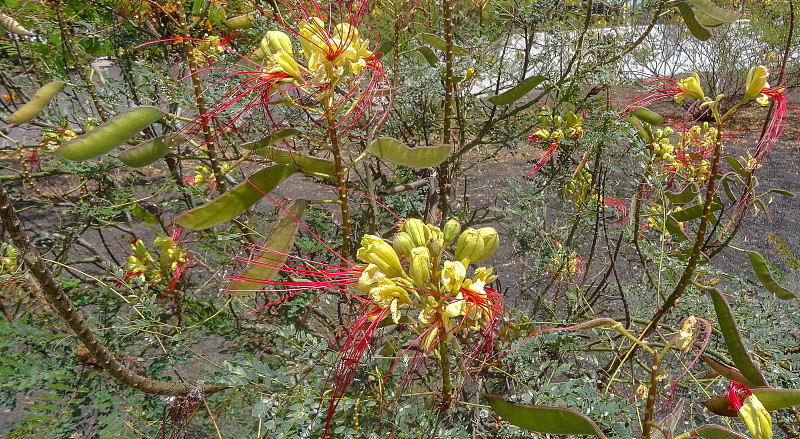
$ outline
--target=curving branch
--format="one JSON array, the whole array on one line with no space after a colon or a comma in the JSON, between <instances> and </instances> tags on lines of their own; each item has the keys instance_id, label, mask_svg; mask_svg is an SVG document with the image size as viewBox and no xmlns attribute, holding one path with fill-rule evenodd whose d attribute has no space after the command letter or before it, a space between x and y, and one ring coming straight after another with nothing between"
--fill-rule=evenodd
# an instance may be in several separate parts
<instances>
[{"instance_id":1,"label":"curving branch","mask_svg":"<svg viewBox=\"0 0 800 439\"><path fill-rule=\"evenodd\" d=\"M10 236L12 241L32 276L38 284L49 304L53 306L62 320L66 323L97 361L109 375L134 389L148 394L181 396L191 394L208 395L224 389L220 386L201 386L188 382L162 382L137 374L120 363L103 342L98 339L91 328L81 316L43 261L38 251L32 244L4 188L0 184L0 220Z\"/></svg>"}]
</instances>

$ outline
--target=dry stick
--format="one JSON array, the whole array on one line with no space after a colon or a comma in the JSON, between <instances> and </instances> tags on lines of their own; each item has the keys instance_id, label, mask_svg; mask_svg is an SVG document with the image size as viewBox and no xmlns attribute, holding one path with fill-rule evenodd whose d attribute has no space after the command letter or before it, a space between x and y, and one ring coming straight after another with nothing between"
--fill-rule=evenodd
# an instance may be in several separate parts
<instances>
[{"instance_id":1,"label":"dry stick","mask_svg":"<svg viewBox=\"0 0 800 439\"><path fill-rule=\"evenodd\" d=\"M65 46L76 63L79 75L83 81L87 86L91 98L100 118L104 121L109 120L99 100L96 90L87 73L87 67L76 54L76 48L65 16L63 1L58 0L56 4L56 9L57 15L61 28L62 37L65 43Z\"/></svg>"},{"instance_id":2,"label":"dry stick","mask_svg":"<svg viewBox=\"0 0 800 439\"><path fill-rule=\"evenodd\" d=\"M37 249L33 247L10 200L7 195L4 188L0 185L0 220L6 229L19 252L19 257L23 260L31 274L38 284L49 304L55 308L62 320L66 323L97 361L112 377L133 388L142 392L155 395L182 395L199 391L205 396L224 389L220 386L201 386L186 382L162 382L142 376L130 370L117 360L104 344L98 339L64 292L61 285L54 279L50 271L44 263Z\"/></svg>"}]
</instances>

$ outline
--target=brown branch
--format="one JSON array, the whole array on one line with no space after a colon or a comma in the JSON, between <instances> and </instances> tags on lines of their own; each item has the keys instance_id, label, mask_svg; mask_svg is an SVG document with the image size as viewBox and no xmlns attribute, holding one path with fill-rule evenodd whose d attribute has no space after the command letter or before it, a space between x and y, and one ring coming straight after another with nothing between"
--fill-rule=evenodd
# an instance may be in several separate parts
<instances>
[{"instance_id":1,"label":"brown branch","mask_svg":"<svg viewBox=\"0 0 800 439\"><path fill-rule=\"evenodd\" d=\"M97 361L98 364L114 378L135 389L145 393L157 395L185 395L191 392L199 392L204 396L224 389L226 387L214 386L201 386L187 382L162 382L142 376L132 371L119 362L103 342L98 339L91 328L82 317L44 263L37 249L33 247L15 210L3 187L0 185L0 220L8 232L22 259L43 293L49 304L55 308L62 320L66 323Z\"/></svg>"}]
</instances>

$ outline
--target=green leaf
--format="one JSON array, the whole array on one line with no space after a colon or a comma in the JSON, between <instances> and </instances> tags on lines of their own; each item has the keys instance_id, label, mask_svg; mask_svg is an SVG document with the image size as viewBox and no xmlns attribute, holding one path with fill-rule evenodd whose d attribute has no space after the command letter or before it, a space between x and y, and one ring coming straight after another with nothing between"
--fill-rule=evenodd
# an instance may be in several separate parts
<instances>
[{"instance_id":1,"label":"green leaf","mask_svg":"<svg viewBox=\"0 0 800 439\"><path fill-rule=\"evenodd\" d=\"M263 287L266 282L271 280L276 276L287 259L287 255L294 244L299 225L307 204L307 200L297 200L289 206L277 221L267 237L257 257L248 261L248 266L228 287L227 292L248 294Z\"/></svg>"},{"instance_id":2,"label":"green leaf","mask_svg":"<svg viewBox=\"0 0 800 439\"><path fill-rule=\"evenodd\" d=\"M419 33L414 37L418 40L443 52L446 52L446 42L439 36L427 33ZM452 51L453 55L457 56L461 56L466 55L469 53L467 50L456 45L452 45Z\"/></svg>"},{"instance_id":3,"label":"green leaf","mask_svg":"<svg viewBox=\"0 0 800 439\"><path fill-rule=\"evenodd\" d=\"M717 27L725 23L724 22L716 19L704 13L699 10L695 9L694 12L696 18L698 22L707 27Z\"/></svg>"},{"instance_id":4,"label":"green leaf","mask_svg":"<svg viewBox=\"0 0 800 439\"><path fill-rule=\"evenodd\" d=\"M144 106L119 114L96 128L76 138L61 145L55 152L68 160L81 161L97 157L110 151L119 146L133 137L142 130L152 124L163 116L163 112L156 107Z\"/></svg>"},{"instance_id":5,"label":"green leaf","mask_svg":"<svg viewBox=\"0 0 800 439\"><path fill-rule=\"evenodd\" d=\"M783 300L790 300L796 298L796 294L780 285L774 277L765 258L758 251L746 251L751 265L757 277L766 290Z\"/></svg>"},{"instance_id":6,"label":"green leaf","mask_svg":"<svg viewBox=\"0 0 800 439\"><path fill-rule=\"evenodd\" d=\"M492 104L501 106L510 104L522 98L537 86L548 78L539 74L525 79L514 87L500 94L494 96L488 99Z\"/></svg>"},{"instance_id":7,"label":"green leaf","mask_svg":"<svg viewBox=\"0 0 800 439\"><path fill-rule=\"evenodd\" d=\"M730 156L723 157L733 168L736 172L743 176L747 173L745 169L739 161L735 158Z\"/></svg>"},{"instance_id":8,"label":"green leaf","mask_svg":"<svg viewBox=\"0 0 800 439\"><path fill-rule=\"evenodd\" d=\"M424 46L420 46L415 50L419 51L429 64L431 67L435 67L440 60L430 47Z\"/></svg>"},{"instance_id":9,"label":"green leaf","mask_svg":"<svg viewBox=\"0 0 800 439\"><path fill-rule=\"evenodd\" d=\"M661 426L669 431L674 433L677 426L679 420L683 413L684 399L681 399L670 414L667 415L661 423ZM652 439L668 439L660 429L654 428L652 431ZM673 439L671 434L669 439Z\"/></svg>"},{"instance_id":10,"label":"green leaf","mask_svg":"<svg viewBox=\"0 0 800 439\"><path fill-rule=\"evenodd\" d=\"M711 37L711 33L707 28L697 21L692 9L687 3L677 3L676 6L681 14L688 29L694 37L702 41L706 41Z\"/></svg>"},{"instance_id":11,"label":"green leaf","mask_svg":"<svg viewBox=\"0 0 800 439\"><path fill-rule=\"evenodd\" d=\"M722 427L715 425L704 425L694 430L697 436L701 437L703 439L748 439L747 437Z\"/></svg>"},{"instance_id":12,"label":"green leaf","mask_svg":"<svg viewBox=\"0 0 800 439\"><path fill-rule=\"evenodd\" d=\"M139 204L138 203L133 205L131 212L132 215L146 223L151 224L159 224L160 222L157 216L150 212Z\"/></svg>"},{"instance_id":13,"label":"green leaf","mask_svg":"<svg viewBox=\"0 0 800 439\"><path fill-rule=\"evenodd\" d=\"M244 149L256 151L273 145L281 140L300 133L300 131L292 128L288 128L277 132L266 138L241 145Z\"/></svg>"},{"instance_id":14,"label":"green leaf","mask_svg":"<svg viewBox=\"0 0 800 439\"><path fill-rule=\"evenodd\" d=\"M246 181L212 201L182 214L176 220L177 224L188 229L198 230L208 228L230 220L237 216L260 200L265 194L270 192L284 180L295 172L294 167L289 165L275 165L256 173Z\"/></svg>"},{"instance_id":15,"label":"green leaf","mask_svg":"<svg viewBox=\"0 0 800 439\"><path fill-rule=\"evenodd\" d=\"M742 14L738 12L721 8L706 0L686 0L695 10L701 12L711 18L724 23L731 23L741 18Z\"/></svg>"},{"instance_id":16,"label":"green leaf","mask_svg":"<svg viewBox=\"0 0 800 439\"><path fill-rule=\"evenodd\" d=\"M710 289L709 293L711 297L723 336L734 364L746 379L756 387L767 387L769 386L764 376L754 363L742 340L732 312L727 302L720 292L715 289Z\"/></svg>"},{"instance_id":17,"label":"green leaf","mask_svg":"<svg viewBox=\"0 0 800 439\"><path fill-rule=\"evenodd\" d=\"M664 118L658 114L644 107L639 107L631 112L631 114L638 119L651 125L661 125L666 122Z\"/></svg>"},{"instance_id":18,"label":"green leaf","mask_svg":"<svg viewBox=\"0 0 800 439\"><path fill-rule=\"evenodd\" d=\"M704 354L702 358L705 362L708 365L716 372L720 375L731 380L739 382L745 385L746 387L751 388L756 387L745 377L743 376L739 370L724 364Z\"/></svg>"},{"instance_id":19,"label":"green leaf","mask_svg":"<svg viewBox=\"0 0 800 439\"><path fill-rule=\"evenodd\" d=\"M278 149L273 147L266 147L253 152L259 155L267 158L278 164L292 164L297 166L303 173L319 175L334 179L336 175L335 164L333 161L318 158L290 151Z\"/></svg>"},{"instance_id":20,"label":"green leaf","mask_svg":"<svg viewBox=\"0 0 800 439\"><path fill-rule=\"evenodd\" d=\"M602 433L594 422L579 412L570 409L553 407L527 405L509 402L497 396L489 394L484 394L490 405L499 416L513 424L532 431L552 434L575 435L594 435L602 437Z\"/></svg>"},{"instance_id":21,"label":"green leaf","mask_svg":"<svg viewBox=\"0 0 800 439\"><path fill-rule=\"evenodd\" d=\"M685 232L681 227L679 222L671 214L666 216L665 225L666 228L669 233L676 238L678 242L688 241L688 237Z\"/></svg>"},{"instance_id":22,"label":"green leaf","mask_svg":"<svg viewBox=\"0 0 800 439\"><path fill-rule=\"evenodd\" d=\"M419 147L410 148L401 142L393 138L388 137L384 137L375 140L370 145L368 149L369 153L376 156L384 159L396 164L404 165L420 169L436 166L445 161L450 154L451 150L450 145L444 145L433 147Z\"/></svg>"},{"instance_id":23,"label":"green leaf","mask_svg":"<svg viewBox=\"0 0 800 439\"><path fill-rule=\"evenodd\" d=\"M681 192L669 192L665 193L666 197L671 203L683 205L691 202L697 200L699 189L696 183L691 183L684 188Z\"/></svg>"},{"instance_id":24,"label":"green leaf","mask_svg":"<svg viewBox=\"0 0 800 439\"><path fill-rule=\"evenodd\" d=\"M151 164L167 155L170 151L172 147L180 142L179 140L168 136L160 136L144 142L134 147L124 151L118 155L118 159L128 166L135 168L140 168Z\"/></svg>"},{"instance_id":25,"label":"green leaf","mask_svg":"<svg viewBox=\"0 0 800 439\"><path fill-rule=\"evenodd\" d=\"M394 41L392 40L387 40L379 46L376 51L376 53L380 53L387 54L394 49Z\"/></svg>"},{"instance_id":26,"label":"green leaf","mask_svg":"<svg viewBox=\"0 0 800 439\"><path fill-rule=\"evenodd\" d=\"M768 191L763 195L774 193L785 196L789 198L794 198L795 194L791 192L785 190L779 189L772 189Z\"/></svg>"}]
</instances>

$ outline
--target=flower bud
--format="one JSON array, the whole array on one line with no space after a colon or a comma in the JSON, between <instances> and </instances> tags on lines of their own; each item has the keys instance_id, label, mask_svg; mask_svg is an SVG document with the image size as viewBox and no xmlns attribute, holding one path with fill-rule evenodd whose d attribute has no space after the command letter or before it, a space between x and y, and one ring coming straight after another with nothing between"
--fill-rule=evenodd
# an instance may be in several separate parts
<instances>
[{"instance_id":1,"label":"flower bud","mask_svg":"<svg viewBox=\"0 0 800 439\"><path fill-rule=\"evenodd\" d=\"M748 73L746 84L746 89L744 97L744 101L758 97L761 95L763 89L768 86L767 82L768 74L767 68L763 66L758 66L750 69Z\"/></svg>"},{"instance_id":2,"label":"flower bud","mask_svg":"<svg viewBox=\"0 0 800 439\"><path fill-rule=\"evenodd\" d=\"M483 252L484 241L477 230L468 227L459 237L457 244L455 255L455 260L462 261L468 260L464 264L466 267L474 258L473 254L482 254Z\"/></svg>"},{"instance_id":3,"label":"flower bud","mask_svg":"<svg viewBox=\"0 0 800 439\"><path fill-rule=\"evenodd\" d=\"M442 231L437 227L429 224L425 226L427 231L428 240L426 245L432 255L440 256L443 246L444 248L444 240Z\"/></svg>"},{"instance_id":4,"label":"flower bud","mask_svg":"<svg viewBox=\"0 0 800 439\"><path fill-rule=\"evenodd\" d=\"M470 262L478 263L488 259L496 250L499 244L499 237L497 232L494 228L488 227L478 229L478 233L483 242L483 247L481 252L474 252Z\"/></svg>"},{"instance_id":5,"label":"flower bud","mask_svg":"<svg viewBox=\"0 0 800 439\"><path fill-rule=\"evenodd\" d=\"M425 246L430 236L425 223L418 219L410 218L405 221L402 230L409 234L415 247Z\"/></svg>"},{"instance_id":6,"label":"flower bud","mask_svg":"<svg viewBox=\"0 0 800 439\"><path fill-rule=\"evenodd\" d=\"M742 401L742 406L737 413L739 417L743 420L749 431L752 439L771 439L773 435L772 423L770 414L754 394L751 394Z\"/></svg>"},{"instance_id":7,"label":"flower bud","mask_svg":"<svg viewBox=\"0 0 800 439\"><path fill-rule=\"evenodd\" d=\"M416 247L410 251L410 259L409 270L415 285L420 288L424 288L430 279L430 254L428 248L424 247Z\"/></svg>"},{"instance_id":8,"label":"flower bud","mask_svg":"<svg viewBox=\"0 0 800 439\"><path fill-rule=\"evenodd\" d=\"M403 272L398 255L390 245L385 242L379 237L372 235L364 235L361 242L361 248L358 249L357 254L358 259L369 264L375 264L388 277L394 277Z\"/></svg>"},{"instance_id":9,"label":"flower bud","mask_svg":"<svg viewBox=\"0 0 800 439\"><path fill-rule=\"evenodd\" d=\"M281 51L291 55L293 54L292 46L290 38L284 33L280 31L268 31L262 39L260 46L264 54L271 56Z\"/></svg>"},{"instance_id":10,"label":"flower bud","mask_svg":"<svg viewBox=\"0 0 800 439\"><path fill-rule=\"evenodd\" d=\"M400 257L407 258L414 247L415 247L413 241L408 233L404 232L400 232L395 235L392 245L394 250Z\"/></svg>"},{"instance_id":11,"label":"flower bud","mask_svg":"<svg viewBox=\"0 0 800 439\"><path fill-rule=\"evenodd\" d=\"M466 268L460 261L445 261L441 273L441 284L444 289L448 291L451 295L455 295L461 288L466 276Z\"/></svg>"},{"instance_id":12,"label":"flower bud","mask_svg":"<svg viewBox=\"0 0 800 439\"><path fill-rule=\"evenodd\" d=\"M279 70L293 77L293 78L300 79L301 77L299 66L292 56L283 51L279 51L272 56L273 61L276 63Z\"/></svg>"},{"instance_id":13,"label":"flower bud","mask_svg":"<svg viewBox=\"0 0 800 439\"><path fill-rule=\"evenodd\" d=\"M677 88L681 91L674 96L675 103L681 103L687 97L700 100L704 99L704 92L700 86L699 75L695 72L693 72L690 77L682 80L677 84Z\"/></svg>"},{"instance_id":14,"label":"flower bud","mask_svg":"<svg viewBox=\"0 0 800 439\"><path fill-rule=\"evenodd\" d=\"M460 231L460 224L458 220L454 219L449 219L444 226L443 235L444 242L447 246L457 238Z\"/></svg>"}]
</instances>

